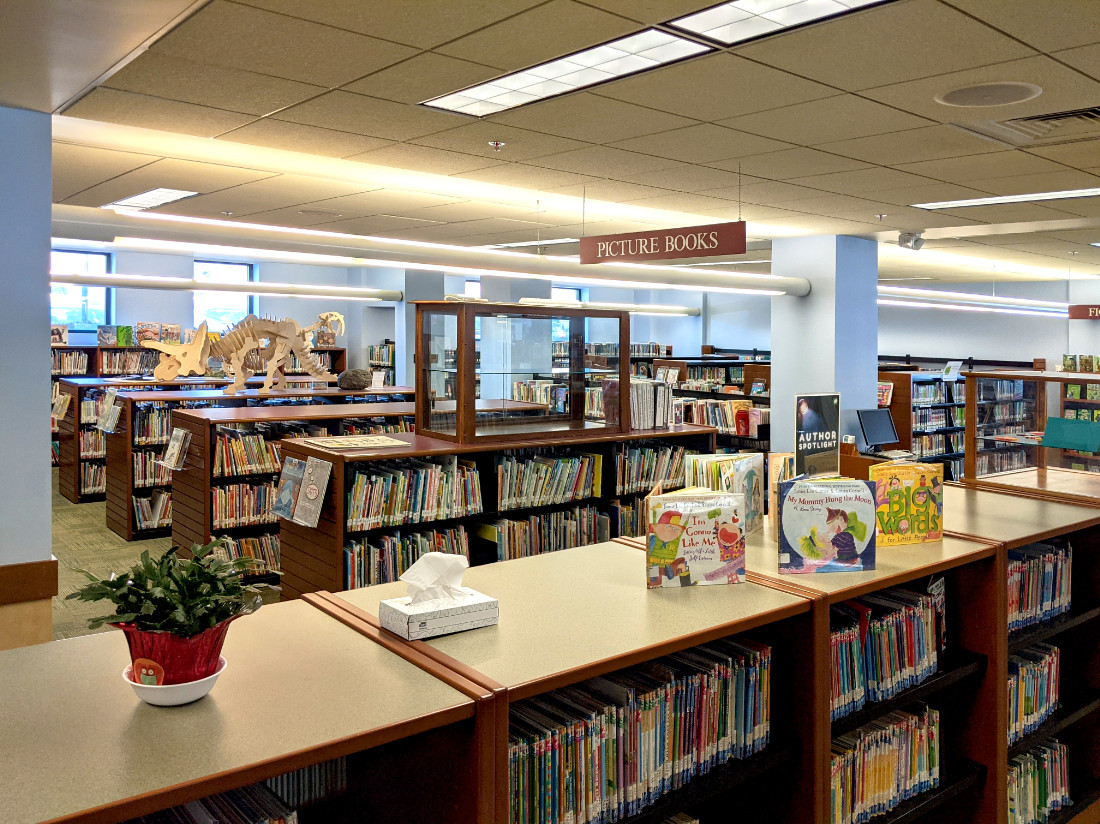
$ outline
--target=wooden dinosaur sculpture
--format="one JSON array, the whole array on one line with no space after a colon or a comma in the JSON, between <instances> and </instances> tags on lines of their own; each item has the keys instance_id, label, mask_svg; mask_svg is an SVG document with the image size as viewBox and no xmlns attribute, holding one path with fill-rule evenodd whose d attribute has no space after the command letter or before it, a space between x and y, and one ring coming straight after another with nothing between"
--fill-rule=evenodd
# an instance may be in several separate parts
<instances>
[{"instance_id":1,"label":"wooden dinosaur sculpture","mask_svg":"<svg viewBox=\"0 0 1100 824\"><path fill-rule=\"evenodd\" d=\"M230 396L246 388L246 381L262 368L265 373L264 390L285 389L287 385L286 370L293 353L308 374L318 380L331 381L335 377L320 365L313 356L311 345L313 334L320 329L326 329L342 335L345 330L344 317L336 311L318 314L318 321L304 328L293 318L278 320L249 314L218 341L210 342L205 333L205 322L193 343L178 345L149 341L142 345L162 351L161 361L154 373L156 378L168 380L185 373L179 370L191 367L197 357L201 359L202 367L198 374L204 373L207 357L221 358L226 371L234 376L234 382L222 390ZM177 374L161 378L173 371ZM264 362L262 367L258 362L261 357Z\"/></svg>"},{"instance_id":2,"label":"wooden dinosaur sculpture","mask_svg":"<svg viewBox=\"0 0 1100 824\"><path fill-rule=\"evenodd\" d=\"M202 376L206 372L211 342L208 335L207 324L205 320L197 330L193 342L185 344L178 344L147 340L140 342L143 347L156 350L161 352L160 360L153 373L155 380L167 381L174 380L180 377L194 375Z\"/></svg>"}]
</instances>

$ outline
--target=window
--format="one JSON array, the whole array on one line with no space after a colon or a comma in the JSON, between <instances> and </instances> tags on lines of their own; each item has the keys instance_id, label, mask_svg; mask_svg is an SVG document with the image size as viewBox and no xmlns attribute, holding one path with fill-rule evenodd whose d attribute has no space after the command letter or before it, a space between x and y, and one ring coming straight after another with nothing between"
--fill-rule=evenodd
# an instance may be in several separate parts
<instances>
[{"instance_id":1,"label":"window","mask_svg":"<svg viewBox=\"0 0 1100 824\"><path fill-rule=\"evenodd\" d=\"M255 296L242 293L218 291L195 291L193 295L194 325L197 329L205 320L210 331L224 331L255 311ZM253 279L253 269L252 264L203 261L194 262L194 280L201 282L224 283L250 283Z\"/></svg>"},{"instance_id":2,"label":"window","mask_svg":"<svg viewBox=\"0 0 1100 824\"><path fill-rule=\"evenodd\" d=\"M581 288L571 287L551 287L551 299L556 301L569 302L579 302L583 300ZM566 341L569 337L569 320L562 318L552 320L552 341Z\"/></svg>"},{"instance_id":3,"label":"window","mask_svg":"<svg viewBox=\"0 0 1100 824\"><path fill-rule=\"evenodd\" d=\"M463 293L465 297L476 298L481 298L481 286L479 280L466 280L464 283L464 288Z\"/></svg>"},{"instance_id":4,"label":"window","mask_svg":"<svg viewBox=\"0 0 1100 824\"><path fill-rule=\"evenodd\" d=\"M97 325L109 324L110 304L107 287L87 286L71 284L50 284L51 325L68 325L73 331L94 331ZM107 253L74 251L51 251L51 274L106 274L110 268L110 257Z\"/></svg>"}]
</instances>

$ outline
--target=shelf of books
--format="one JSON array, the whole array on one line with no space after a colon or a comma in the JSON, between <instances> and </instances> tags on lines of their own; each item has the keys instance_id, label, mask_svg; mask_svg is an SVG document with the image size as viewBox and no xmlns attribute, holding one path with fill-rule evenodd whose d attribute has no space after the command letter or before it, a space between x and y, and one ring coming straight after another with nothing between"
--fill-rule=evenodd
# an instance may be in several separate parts
<instances>
[{"instance_id":1,"label":"shelf of books","mask_svg":"<svg viewBox=\"0 0 1100 824\"><path fill-rule=\"evenodd\" d=\"M655 376L654 360L672 356L672 346L651 342L630 344L630 374L637 377L651 378ZM586 367L597 368L617 365L619 358L619 344L612 342L586 342L584 346ZM569 366L569 341L552 341L552 366L556 368Z\"/></svg>"},{"instance_id":2,"label":"shelf of books","mask_svg":"<svg viewBox=\"0 0 1100 824\"><path fill-rule=\"evenodd\" d=\"M682 483L685 455L691 451L713 452L714 429L683 424L669 428L612 433L590 432L552 440L536 435L504 445L488 443L460 444L417 435L399 434L380 445L339 449L303 439L283 443L283 455L303 465L312 458L332 466L316 527L309 527L284 518L281 523L284 598L319 590L335 591L395 580L421 554L432 549L463 554L475 565L529 556L641 532L640 497L661 481Z\"/></svg>"},{"instance_id":3,"label":"shelf of books","mask_svg":"<svg viewBox=\"0 0 1100 824\"><path fill-rule=\"evenodd\" d=\"M415 409L411 402L386 402L265 406L243 408L177 409L172 412L172 426L191 434L182 467L172 478L174 513L171 524L172 545L186 549L197 543L205 543L217 537L225 538L228 556L253 558L258 573L280 570L280 531L276 494L286 438L383 434L411 431ZM305 396L299 400L308 404L313 399Z\"/></svg>"},{"instance_id":4,"label":"shelf of books","mask_svg":"<svg viewBox=\"0 0 1100 824\"><path fill-rule=\"evenodd\" d=\"M6 731L0 750L0 782L5 824L141 822L354 824L365 820L481 824L492 821L495 786L496 700L494 694L408 649L397 649L347 626L304 602L268 605L233 624L224 644L227 667L210 696L178 710L142 705L118 677L130 660L125 644L112 632L0 652L0 727ZM421 792L399 776L421 776ZM56 680L40 678L44 671L55 673Z\"/></svg>"},{"instance_id":5,"label":"shelf of books","mask_svg":"<svg viewBox=\"0 0 1100 824\"><path fill-rule=\"evenodd\" d=\"M396 366L396 346L393 340L386 339L382 344L370 345L366 347L367 360L369 369L373 372L383 372L383 385L391 385L395 384Z\"/></svg>"},{"instance_id":6,"label":"shelf of books","mask_svg":"<svg viewBox=\"0 0 1100 824\"><path fill-rule=\"evenodd\" d=\"M735 357L731 358L713 355L707 355L696 358L660 359L653 362L658 373L663 366L669 379L679 390L712 393L725 393L753 395L767 395L770 384L770 363L743 360Z\"/></svg>"},{"instance_id":7,"label":"shelf of books","mask_svg":"<svg viewBox=\"0 0 1100 824\"><path fill-rule=\"evenodd\" d=\"M809 600L780 586L758 583L647 591L644 556L635 546L612 542L567 549L514 562L471 568L463 584L497 599L501 607L497 625L408 644L507 698L508 735L497 743L498 783L511 789L497 794L495 822L542 821L552 824L584 820L656 824L667 821L726 820L730 813L776 821L820 822L828 786L821 771L815 770L814 719L826 697L813 691L819 659L809 641L828 628ZM315 593L306 598L368 631L378 626L378 602L405 594L405 585L397 583L333 594ZM575 779L560 786L545 760L564 733L576 749Z\"/></svg>"}]
</instances>

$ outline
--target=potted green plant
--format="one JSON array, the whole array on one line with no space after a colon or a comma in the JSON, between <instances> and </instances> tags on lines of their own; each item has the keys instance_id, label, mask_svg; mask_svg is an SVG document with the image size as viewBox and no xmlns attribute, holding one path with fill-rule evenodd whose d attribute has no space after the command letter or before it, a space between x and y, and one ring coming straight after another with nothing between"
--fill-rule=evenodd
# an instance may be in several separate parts
<instances>
[{"instance_id":1,"label":"potted green plant","mask_svg":"<svg viewBox=\"0 0 1100 824\"><path fill-rule=\"evenodd\" d=\"M133 668L127 673L134 684L161 687L195 682L215 676L225 665L219 654L230 622L259 608L262 602L260 593L267 585L246 583L243 576L256 570L252 560L245 558L229 560L219 551L222 541L216 540L204 546L194 545L190 558L181 557L174 548L155 561L146 550L128 572L102 579L84 570L79 570L90 582L66 598L84 601L108 601L115 605L114 613L91 618L87 624L94 629L107 623L124 631L130 650Z\"/></svg>"}]
</instances>

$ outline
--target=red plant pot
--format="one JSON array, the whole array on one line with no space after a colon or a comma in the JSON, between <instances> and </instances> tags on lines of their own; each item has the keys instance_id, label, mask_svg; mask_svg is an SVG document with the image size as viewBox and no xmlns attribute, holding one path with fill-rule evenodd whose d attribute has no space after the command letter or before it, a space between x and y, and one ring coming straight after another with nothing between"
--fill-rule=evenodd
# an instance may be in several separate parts
<instances>
[{"instance_id":1,"label":"red plant pot","mask_svg":"<svg viewBox=\"0 0 1100 824\"><path fill-rule=\"evenodd\" d=\"M213 674L217 670L221 651L229 625L238 615L196 635L189 637L180 637L167 632L139 630L134 624L120 623L110 624L124 632L130 651L133 667L132 677L135 682L153 685L174 685L200 680Z\"/></svg>"}]
</instances>

